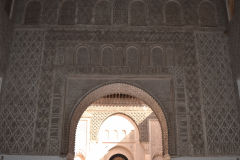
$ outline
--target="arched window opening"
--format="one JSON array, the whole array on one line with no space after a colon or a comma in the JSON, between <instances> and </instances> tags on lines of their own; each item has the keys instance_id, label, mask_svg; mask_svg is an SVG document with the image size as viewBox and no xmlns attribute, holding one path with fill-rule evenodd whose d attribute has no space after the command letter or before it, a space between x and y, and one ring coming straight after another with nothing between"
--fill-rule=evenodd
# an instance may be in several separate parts
<instances>
[{"instance_id":1,"label":"arched window opening","mask_svg":"<svg viewBox=\"0 0 240 160\"><path fill-rule=\"evenodd\" d=\"M75 2L71 0L68 0L64 2L61 7L59 14L59 24L64 25L70 25L75 24L75 10L76 12Z\"/></svg>"},{"instance_id":2,"label":"arched window opening","mask_svg":"<svg viewBox=\"0 0 240 160\"><path fill-rule=\"evenodd\" d=\"M149 23L152 25L158 25L162 24L163 20L162 8L163 6L161 1L159 0L150 0L149 3Z\"/></svg>"},{"instance_id":3,"label":"arched window opening","mask_svg":"<svg viewBox=\"0 0 240 160\"><path fill-rule=\"evenodd\" d=\"M110 66L114 65L114 60L113 49L110 47L105 47L104 49L103 47L102 54L102 65L105 66Z\"/></svg>"},{"instance_id":4,"label":"arched window opening","mask_svg":"<svg viewBox=\"0 0 240 160\"><path fill-rule=\"evenodd\" d=\"M201 26L207 26L205 27L210 26L208 27L212 26L216 26L216 10L214 6L210 3L206 1L205 1L201 3L199 7L199 22Z\"/></svg>"},{"instance_id":5,"label":"arched window opening","mask_svg":"<svg viewBox=\"0 0 240 160\"><path fill-rule=\"evenodd\" d=\"M139 57L140 59L139 50L135 47L131 47L127 48L127 65L131 67L137 67L139 64L139 60L140 62Z\"/></svg>"},{"instance_id":6,"label":"arched window opening","mask_svg":"<svg viewBox=\"0 0 240 160\"><path fill-rule=\"evenodd\" d=\"M78 9L77 13L78 11L77 17L78 19L77 20L78 24L90 24L91 22L92 14L93 2L89 0L79 0L78 3Z\"/></svg>"},{"instance_id":7,"label":"arched window opening","mask_svg":"<svg viewBox=\"0 0 240 160\"><path fill-rule=\"evenodd\" d=\"M95 23L99 25L110 25L111 23L111 7L110 2L106 1L101 1L97 3L95 10Z\"/></svg>"},{"instance_id":8,"label":"arched window opening","mask_svg":"<svg viewBox=\"0 0 240 160\"><path fill-rule=\"evenodd\" d=\"M113 23L116 24L128 24L128 1L126 0L116 0L114 1L113 16Z\"/></svg>"},{"instance_id":9,"label":"arched window opening","mask_svg":"<svg viewBox=\"0 0 240 160\"><path fill-rule=\"evenodd\" d=\"M26 7L25 14L25 19L24 24L31 25L36 25L40 23L41 7L41 3L38 1L31 1L33 2L29 2Z\"/></svg>"},{"instance_id":10,"label":"arched window opening","mask_svg":"<svg viewBox=\"0 0 240 160\"><path fill-rule=\"evenodd\" d=\"M77 50L76 57L76 64L79 65L88 65L90 62L90 58L88 49L85 47L81 47Z\"/></svg>"},{"instance_id":11,"label":"arched window opening","mask_svg":"<svg viewBox=\"0 0 240 160\"><path fill-rule=\"evenodd\" d=\"M155 66L162 66L163 68L165 60L164 57L165 59L162 48L158 47L156 47L152 49L151 53L152 61L152 65Z\"/></svg>"},{"instance_id":12,"label":"arched window opening","mask_svg":"<svg viewBox=\"0 0 240 160\"><path fill-rule=\"evenodd\" d=\"M182 23L182 11L181 7L177 2L171 1L167 3L165 7L166 24L169 25L181 25Z\"/></svg>"},{"instance_id":13,"label":"arched window opening","mask_svg":"<svg viewBox=\"0 0 240 160\"><path fill-rule=\"evenodd\" d=\"M138 1L134 1L136 2L131 3L130 10L130 24L134 26L142 26L146 25L146 8L144 2Z\"/></svg>"}]
</instances>

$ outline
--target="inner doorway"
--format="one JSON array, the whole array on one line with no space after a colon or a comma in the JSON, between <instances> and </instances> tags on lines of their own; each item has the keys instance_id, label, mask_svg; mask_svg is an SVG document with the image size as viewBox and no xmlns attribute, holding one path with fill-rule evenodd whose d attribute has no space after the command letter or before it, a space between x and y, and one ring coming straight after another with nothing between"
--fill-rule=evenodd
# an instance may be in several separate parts
<instances>
[{"instance_id":1,"label":"inner doorway","mask_svg":"<svg viewBox=\"0 0 240 160\"><path fill-rule=\"evenodd\" d=\"M116 154L112 156L109 160L128 160L128 158L124 155L120 154Z\"/></svg>"},{"instance_id":2,"label":"inner doorway","mask_svg":"<svg viewBox=\"0 0 240 160\"><path fill-rule=\"evenodd\" d=\"M150 160L157 155L163 157L162 128L156 116L150 107L148 106L142 101L132 96L124 94L112 94L103 97L91 104L83 114L78 123L75 140L75 159L78 160L123 160Z\"/></svg>"}]
</instances>

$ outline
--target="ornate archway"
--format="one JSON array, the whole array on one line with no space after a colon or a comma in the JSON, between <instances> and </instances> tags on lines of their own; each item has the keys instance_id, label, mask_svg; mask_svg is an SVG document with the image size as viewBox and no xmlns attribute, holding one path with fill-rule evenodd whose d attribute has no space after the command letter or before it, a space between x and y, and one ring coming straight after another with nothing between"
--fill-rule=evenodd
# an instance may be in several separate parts
<instances>
[{"instance_id":1,"label":"ornate archway","mask_svg":"<svg viewBox=\"0 0 240 160\"><path fill-rule=\"evenodd\" d=\"M125 155L121 154L116 154L112 156L109 160L128 160L128 159Z\"/></svg>"},{"instance_id":2,"label":"ornate archway","mask_svg":"<svg viewBox=\"0 0 240 160\"><path fill-rule=\"evenodd\" d=\"M84 111L95 101L104 96L117 93L126 94L137 98L141 100L145 103L152 109L159 121L162 128L163 153L163 156L167 159L169 158L168 149L168 129L167 122L165 116L161 107L153 97L145 91L132 85L121 83L112 83L114 84L110 84L102 86L94 90L87 95L83 98L80 101L76 106L75 110L72 115L71 123L70 123L69 144L69 149L67 157L68 160L73 160L74 156L74 152L75 134L78 123Z\"/></svg>"},{"instance_id":3,"label":"ornate archway","mask_svg":"<svg viewBox=\"0 0 240 160\"><path fill-rule=\"evenodd\" d=\"M115 160L115 158L122 158L124 160L132 160L134 159L132 154L131 151L124 147L120 146L117 146L113 148L108 152L108 154L104 156L104 159L109 160Z\"/></svg>"}]
</instances>

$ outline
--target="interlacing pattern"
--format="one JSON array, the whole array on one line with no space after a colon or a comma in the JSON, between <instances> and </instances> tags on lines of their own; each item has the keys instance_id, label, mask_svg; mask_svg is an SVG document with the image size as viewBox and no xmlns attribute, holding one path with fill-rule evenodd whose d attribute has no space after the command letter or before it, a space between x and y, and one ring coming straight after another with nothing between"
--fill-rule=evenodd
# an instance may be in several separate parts
<instances>
[{"instance_id":1,"label":"interlacing pattern","mask_svg":"<svg viewBox=\"0 0 240 160\"><path fill-rule=\"evenodd\" d=\"M207 149L209 153L236 153L240 151L240 137L239 114L239 110L236 103L236 97L233 84L232 75L227 44L227 39L223 33L214 33L200 32L196 34L198 55L199 59L200 75L200 82L202 90L203 107L204 111L207 139Z\"/></svg>"}]
</instances>

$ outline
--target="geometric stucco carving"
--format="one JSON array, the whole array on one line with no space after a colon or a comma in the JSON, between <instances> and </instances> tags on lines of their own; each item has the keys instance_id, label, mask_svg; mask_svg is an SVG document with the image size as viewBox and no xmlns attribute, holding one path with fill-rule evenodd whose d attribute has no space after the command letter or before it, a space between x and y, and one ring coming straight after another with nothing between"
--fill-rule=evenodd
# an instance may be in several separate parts
<instances>
[{"instance_id":1,"label":"geometric stucco carving","mask_svg":"<svg viewBox=\"0 0 240 160\"><path fill-rule=\"evenodd\" d=\"M240 130L239 117L239 109L236 102L237 97L236 97L234 89L234 83L232 79L231 80L232 75L226 37L223 33L215 33L200 32L196 33L197 47L197 52L199 61L200 75L200 82L202 93L201 91L203 102L202 106L206 131L206 141L207 147L206 149L208 153L227 153L232 154L240 151L240 139L239 134Z\"/></svg>"}]
</instances>

